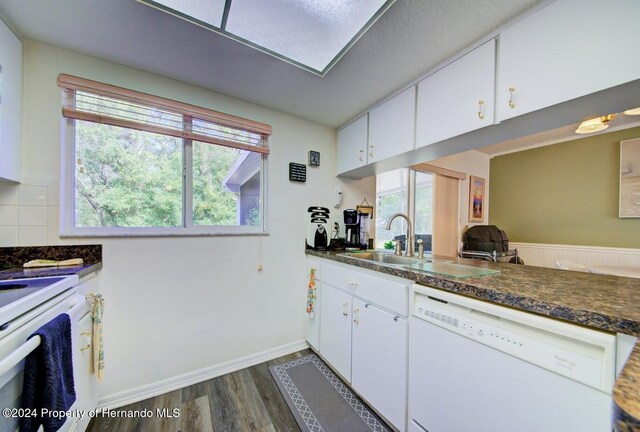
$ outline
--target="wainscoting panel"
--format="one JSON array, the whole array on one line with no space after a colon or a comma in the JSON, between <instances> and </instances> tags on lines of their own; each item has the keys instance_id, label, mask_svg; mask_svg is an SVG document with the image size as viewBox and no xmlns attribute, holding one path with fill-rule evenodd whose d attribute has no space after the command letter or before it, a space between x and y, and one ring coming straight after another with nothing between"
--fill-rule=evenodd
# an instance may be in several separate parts
<instances>
[{"instance_id":1,"label":"wainscoting panel","mask_svg":"<svg viewBox=\"0 0 640 432\"><path fill-rule=\"evenodd\" d=\"M527 265L556 268L556 260L569 260L578 263L584 264L587 268L595 266L623 266L640 267L640 249L565 245L510 242L509 249L517 249L519 255Z\"/></svg>"}]
</instances>

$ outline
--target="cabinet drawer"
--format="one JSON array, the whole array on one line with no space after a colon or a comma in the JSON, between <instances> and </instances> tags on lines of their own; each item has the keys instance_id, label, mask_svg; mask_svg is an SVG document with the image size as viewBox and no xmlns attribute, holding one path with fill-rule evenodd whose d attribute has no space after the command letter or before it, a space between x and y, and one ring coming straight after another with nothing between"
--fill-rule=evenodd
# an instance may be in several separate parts
<instances>
[{"instance_id":1,"label":"cabinet drawer","mask_svg":"<svg viewBox=\"0 0 640 432\"><path fill-rule=\"evenodd\" d=\"M324 283L343 290L363 300L404 316L408 315L408 286L412 283L398 278L393 279L377 276L374 272L366 270L359 270L352 266L344 265L338 265L323 261L320 265Z\"/></svg>"}]
</instances>

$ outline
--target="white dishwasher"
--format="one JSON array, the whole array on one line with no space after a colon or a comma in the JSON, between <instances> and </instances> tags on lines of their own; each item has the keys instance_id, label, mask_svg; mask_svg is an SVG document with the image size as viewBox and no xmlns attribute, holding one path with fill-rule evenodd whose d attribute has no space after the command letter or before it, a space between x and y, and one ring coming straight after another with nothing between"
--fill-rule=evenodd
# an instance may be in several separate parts
<instances>
[{"instance_id":1,"label":"white dishwasher","mask_svg":"<svg viewBox=\"0 0 640 432\"><path fill-rule=\"evenodd\" d=\"M415 285L414 309L410 322L409 409L409 432L611 432L612 402L611 394L615 376L615 336L443 291Z\"/></svg>"}]
</instances>

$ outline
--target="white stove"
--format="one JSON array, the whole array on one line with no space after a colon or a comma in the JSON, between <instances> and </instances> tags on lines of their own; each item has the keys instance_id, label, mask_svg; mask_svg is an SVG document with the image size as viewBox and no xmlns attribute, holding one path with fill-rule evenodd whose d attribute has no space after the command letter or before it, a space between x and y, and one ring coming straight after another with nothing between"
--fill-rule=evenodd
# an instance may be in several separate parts
<instances>
[{"instance_id":1,"label":"white stove","mask_svg":"<svg viewBox=\"0 0 640 432\"><path fill-rule=\"evenodd\" d=\"M0 282L0 339L5 334L10 333L9 325L11 321L44 303L61 293L78 284L79 279L77 275L70 275L68 276L60 276L18 279L4 280Z\"/></svg>"},{"instance_id":2,"label":"white stove","mask_svg":"<svg viewBox=\"0 0 640 432\"><path fill-rule=\"evenodd\" d=\"M40 337L29 337L42 326L62 313L68 314L71 320L74 349L80 345L81 337L79 326L79 320L89 312L90 307L84 296L78 293L79 279L77 275L0 280L0 398L5 408L21 408L21 397L23 378L24 358L40 344ZM14 431L18 429L18 419L14 417L0 417L0 431ZM67 421L59 431L68 432L77 427L77 421ZM74 376L81 367L76 366L81 359L81 351L74 351ZM77 401L71 408L79 406Z\"/></svg>"}]
</instances>

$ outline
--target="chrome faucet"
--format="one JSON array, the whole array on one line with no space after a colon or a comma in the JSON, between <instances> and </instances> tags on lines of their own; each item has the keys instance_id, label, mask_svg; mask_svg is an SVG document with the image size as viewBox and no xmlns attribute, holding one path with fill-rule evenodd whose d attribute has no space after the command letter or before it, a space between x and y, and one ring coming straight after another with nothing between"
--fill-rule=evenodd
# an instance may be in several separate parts
<instances>
[{"instance_id":1,"label":"chrome faucet","mask_svg":"<svg viewBox=\"0 0 640 432\"><path fill-rule=\"evenodd\" d=\"M414 252L414 242L413 229L411 221L407 215L400 213L396 213L391 216L388 220L388 222L386 227L387 231L391 229L391 224L395 218L400 217L404 218L407 223L407 230L405 250L405 256L413 256Z\"/></svg>"}]
</instances>

